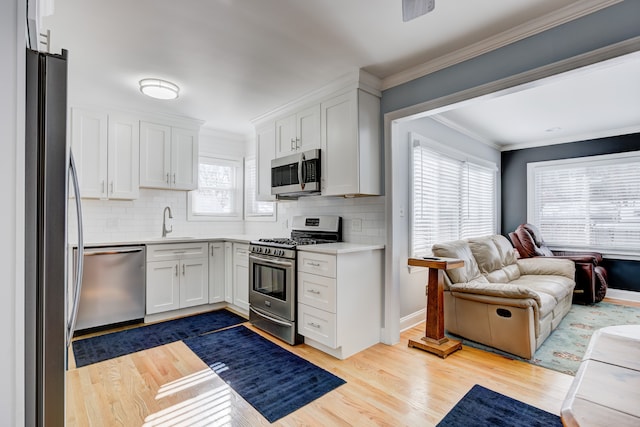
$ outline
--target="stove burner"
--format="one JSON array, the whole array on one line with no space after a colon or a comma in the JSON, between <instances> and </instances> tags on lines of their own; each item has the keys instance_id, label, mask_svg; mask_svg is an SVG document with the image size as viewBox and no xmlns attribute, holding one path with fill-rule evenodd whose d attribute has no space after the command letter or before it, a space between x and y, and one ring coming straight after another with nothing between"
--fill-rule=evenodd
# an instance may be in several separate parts
<instances>
[{"instance_id":1,"label":"stove burner","mask_svg":"<svg viewBox=\"0 0 640 427\"><path fill-rule=\"evenodd\" d=\"M298 245L307 245L321 243L324 241L316 239L308 238L261 238L258 242L269 243L273 243L283 245L297 246Z\"/></svg>"}]
</instances>

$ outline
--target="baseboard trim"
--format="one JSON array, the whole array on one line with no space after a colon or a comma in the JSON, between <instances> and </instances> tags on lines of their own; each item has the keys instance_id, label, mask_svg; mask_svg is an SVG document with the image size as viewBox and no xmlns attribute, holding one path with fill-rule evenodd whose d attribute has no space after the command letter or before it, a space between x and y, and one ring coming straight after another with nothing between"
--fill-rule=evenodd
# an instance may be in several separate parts
<instances>
[{"instance_id":1,"label":"baseboard trim","mask_svg":"<svg viewBox=\"0 0 640 427\"><path fill-rule=\"evenodd\" d=\"M422 309L401 318L400 321L400 331L403 332L425 321L426 315L426 309Z\"/></svg>"},{"instance_id":2,"label":"baseboard trim","mask_svg":"<svg viewBox=\"0 0 640 427\"><path fill-rule=\"evenodd\" d=\"M609 288L607 291L606 296L608 298L623 300L638 302L640 302L640 292L624 290L613 289Z\"/></svg>"}]
</instances>

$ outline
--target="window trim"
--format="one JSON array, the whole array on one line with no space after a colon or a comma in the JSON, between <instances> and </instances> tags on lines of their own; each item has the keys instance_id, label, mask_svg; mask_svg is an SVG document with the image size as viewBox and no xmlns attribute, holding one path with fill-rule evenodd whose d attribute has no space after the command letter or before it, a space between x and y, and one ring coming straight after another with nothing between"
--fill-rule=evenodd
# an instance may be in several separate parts
<instances>
[{"instance_id":1,"label":"window trim","mask_svg":"<svg viewBox=\"0 0 640 427\"><path fill-rule=\"evenodd\" d=\"M249 202L248 201L248 187L247 183L249 179L247 163L251 161L255 162L255 169L257 175L257 160L255 156L249 156L244 158L244 195L243 200L244 204L243 217L245 221L256 222L277 222L277 208L278 204L275 202L260 201L256 200L256 202L267 203L273 203L273 210L272 214L268 215L250 214L248 211ZM254 182L254 191L257 196L257 182Z\"/></svg>"},{"instance_id":2,"label":"window trim","mask_svg":"<svg viewBox=\"0 0 640 427\"><path fill-rule=\"evenodd\" d=\"M201 153L198 157L198 169L201 162L200 159L203 158L215 159L223 162L235 164L236 170L236 183L235 192L236 200L234 212L227 214L194 214L192 211L192 193L197 190L187 191L187 221L243 221L244 185L244 166L243 157L227 156L210 153L204 154Z\"/></svg>"},{"instance_id":3,"label":"window trim","mask_svg":"<svg viewBox=\"0 0 640 427\"><path fill-rule=\"evenodd\" d=\"M415 145L420 145L426 148L457 161L473 164L492 170L494 174L493 208L494 212L493 225L494 234L499 231L499 185L500 185L498 173L499 170L496 163L476 156L471 155L460 150L455 149L415 132L409 132L409 156L410 170L409 181L409 204L410 214L408 219L409 239L408 251L411 257L418 256L427 256L432 254L430 248L427 254L414 254L414 216L412 211L414 204L413 186L415 174L414 169L414 156L413 152Z\"/></svg>"},{"instance_id":4,"label":"window trim","mask_svg":"<svg viewBox=\"0 0 640 427\"><path fill-rule=\"evenodd\" d=\"M634 151L588 156L533 162L527 163L527 222L536 224L535 201L535 170L544 168L551 169L567 166L576 165L586 165L600 163L610 163L615 164L617 160L630 158L640 160L640 151ZM601 253L605 258L628 259L636 260L640 259L640 251L607 249L592 246L582 247L561 246L552 244L548 246L554 250L578 250L595 251Z\"/></svg>"}]
</instances>

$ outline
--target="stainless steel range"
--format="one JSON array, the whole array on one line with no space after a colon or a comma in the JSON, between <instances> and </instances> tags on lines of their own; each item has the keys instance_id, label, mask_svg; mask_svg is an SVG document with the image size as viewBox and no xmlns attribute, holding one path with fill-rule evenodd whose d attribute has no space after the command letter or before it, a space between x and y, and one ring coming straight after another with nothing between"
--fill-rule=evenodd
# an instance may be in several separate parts
<instances>
[{"instance_id":1,"label":"stainless steel range","mask_svg":"<svg viewBox=\"0 0 640 427\"><path fill-rule=\"evenodd\" d=\"M291 238L274 238L262 239L250 242L249 269L249 282L250 322L255 326L280 338L289 344L294 345L302 342L302 338L297 332L296 264L297 246L302 245L338 242L342 241L342 230L341 217L337 216L293 216Z\"/></svg>"}]
</instances>

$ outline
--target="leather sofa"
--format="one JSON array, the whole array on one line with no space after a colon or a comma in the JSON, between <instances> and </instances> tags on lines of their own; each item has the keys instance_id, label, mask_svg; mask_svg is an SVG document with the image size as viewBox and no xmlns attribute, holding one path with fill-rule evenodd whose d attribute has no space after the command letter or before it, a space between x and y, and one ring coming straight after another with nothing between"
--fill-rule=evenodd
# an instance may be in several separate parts
<instances>
[{"instance_id":1,"label":"leather sofa","mask_svg":"<svg viewBox=\"0 0 640 427\"><path fill-rule=\"evenodd\" d=\"M508 239L500 235L482 237L436 244L432 248L434 256L462 259L465 263L464 267L447 271L445 277L444 302L445 328L448 332L530 360L535 352L570 310L574 286L575 267L573 261L559 258L539 258L517 259L515 251Z\"/></svg>"},{"instance_id":2,"label":"leather sofa","mask_svg":"<svg viewBox=\"0 0 640 427\"><path fill-rule=\"evenodd\" d=\"M607 281L607 272L601 264L602 260L602 254L594 252L579 252L553 251L546 245L538 228L532 224L522 224L513 232L508 234L520 258L526 258L543 256L550 257L560 257L569 259L575 262L576 272L576 286L574 290L573 303L590 304L599 302L605 297L608 286Z\"/></svg>"}]
</instances>

